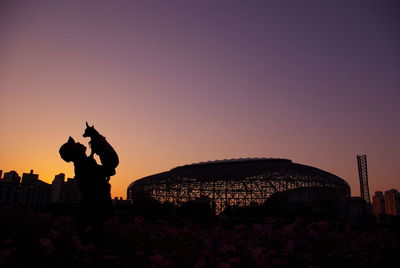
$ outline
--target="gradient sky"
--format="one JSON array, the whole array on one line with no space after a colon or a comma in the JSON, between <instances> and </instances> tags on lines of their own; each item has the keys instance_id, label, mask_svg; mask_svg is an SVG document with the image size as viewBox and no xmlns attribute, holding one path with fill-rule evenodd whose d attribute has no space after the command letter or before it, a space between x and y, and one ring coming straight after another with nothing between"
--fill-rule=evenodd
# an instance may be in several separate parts
<instances>
[{"instance_id":1,"label":"gradient sky","mask_svg":"<svg viewBox=\"0 0 400 268\"><path fill-rule=\"evenodd\" d=\"M4 172L15 170L21 175L33 168L41 180L51 183L55 175L61 172L73 177L73 166L59 158L58 149L70 135L86 145L89 140L82 137L86 121L95 125L120 154L120 165L111 180L113 196L126 196L126 188L134 180L184 164L217 159L248 157L273 157L288 158L297 163L315 166L344 178L351 186L352 195L359 195L356 154L367 154L371 195L375 190L400 189L400 105L400 4L395 1L145 1L0 1L0 168Z\"/></svg>"}]
</instances>

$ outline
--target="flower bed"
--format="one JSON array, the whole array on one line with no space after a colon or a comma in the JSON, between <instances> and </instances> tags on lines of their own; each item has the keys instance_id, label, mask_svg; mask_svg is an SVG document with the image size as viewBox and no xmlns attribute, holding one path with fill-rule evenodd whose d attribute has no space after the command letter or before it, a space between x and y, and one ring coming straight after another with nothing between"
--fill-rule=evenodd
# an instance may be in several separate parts
<instances>
[{"instance_id":1,"label":"flower bed","mask_svg":"<svg viewBox=\"0 0 400 268\"><path fill-rule=\"evenodd\" d=\"M365 228L359 230L349 225L340 225L327 221L307 222L302 217L290 222L280 219L266 217L263 221L255 223L241 222L233 223L228 219L217 219L212 223L200 224L190 221L148 220L138 215L130 222L114 218L108 220L97 244L83 244L74 230L74 219L69 216L62 216L24 210L13 207L2 207L0 222L0 267L168 267L312 267L371 267L387 265L394 260L399 249L399 234L395 229L375 228Z\"/></svg>"}]
</instances>

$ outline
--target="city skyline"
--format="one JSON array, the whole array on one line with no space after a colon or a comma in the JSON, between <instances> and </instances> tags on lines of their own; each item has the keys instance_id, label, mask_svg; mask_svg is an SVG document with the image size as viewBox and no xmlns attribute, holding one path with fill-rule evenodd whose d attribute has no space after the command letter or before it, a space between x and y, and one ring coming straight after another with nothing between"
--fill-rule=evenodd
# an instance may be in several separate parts
<instances>
[{"instance_id":1,"label":"city skyline","mask_svg":"<svg viewBox=\"0 0 400 268\"><path fill-rule=\"evenodd\" d=\"M68 180L75 179L75 176L69 177L65 174L65 173L62 172L55 174L53 179L49 180L49 182L46 181L48 180L43 181L50 184L60 176L62 175L63 178ZM395 190L397 191L397 188L393 187L388 187L390 188L386 188L386 190L379 188L373 191L369 191L370 196L376 195L378 193L382 193L382 191L386 191ZM5 174L8 173L12 172L16 172L16 175L19 176L19 172L15 170L8 170L0 169L0 179L3 179ZM22 173L23 175L28 174L32 174L37 175L37 179L41 180L40 174L34 174L34 169L30 169L30 173L24 172ZM116 195L112 197L115 198L113 197L122 198L126 198L126 196L122 195L118 196ZM359 195L355 195L353 190L352 192L351 190L351 196L361 196ZM376 202L374 202L371 197L371 204ZM222 161L227 160L236 160L234 159L226 159ZM219 160L215 162L218 162L223 160ZM215 161L211 161L209 162L213 162ZM198 163L202 163L204 162L200 162ZM251 158L246 158L249 159ZM241 159L236 159L239 160Z\"/></svg>"},{"instance_id":2,"label":"city skyline","mask_svg":"<svg viewBox=\"0 0 400 268\"><path fill-rule=\"evenodd\" d=\"M4 177L1 169L0 172L0 205L15 205L27 208L41 209L59 205L73 207L79 205L80 198L81 194L77 180L74 178L66 178L64 173L60 173L54 176L54 179L49 183L42 181L39 174L35 174L33 169L28 173L24 173L20 176L17 171L12 170L8 172L4 172ZM127 204L128 201L122 197L115 197L113 200L114 205Z\"/></svg>"},{"instance_id":3,"label":"city skyline","mask_svg":"<svg viewBox=\"0 0 400 268\"><path fill-rule=\"evenodd\" d=\"M400 67L399 4L394 2L352 1L321 2L273 1L252 3L225 1L204 1L198 2L176 1L115 2L103 1L71 1L59 3L45 1L1 1L0 6L0 93L0 170L24 172L33 168L47 184L60 172L70 178L74 176L73 164L62 161L58 152L60 146L71 136L88 147L88 139L82 137L86 121L100 131L120 155L120 164L111 180L113 196L126 196L126 189L133 180L169 170L177 166L211 160L253 157L269 157L284 158L325 170L342 178L350 184L352 196L360 196L356 154L368 155L369 188L371 193L384 189L400 188L398 157L400 150L400 108L397 103L400 96Z\"/></svg>"},{"instance_id":4,"label":"city skyline","mask_svg":"<svg viewBox=\"0 0 400 268\"><path fill-rule=\"evenodd\" d=\"M75 178L67 178L64 173L56 174L51 183L47 183L40 180L40 174L35 174L32 168L29 173L25 172L20 176L18 172L14 170L6 172L0 171L0 204L18 204L30 207L45 207L51 204L60 204L69 205L78 204L80 193L78 184ZM397 189L391 188L383 192L380 190L370 194L372 197L370 202L366 200L371 206L371 211L377 218L381 215L396 216L400 215L400 194ZM270 161L269 163L280 161L288 164L292 161L284 159L257 159L241 159L218 161L210 161L214 164L233 163L250 163ZM128 193L128 197L115 196L113 199L114 205L132 201L132 194ZM355 200L361 200L365 198L360 197L349 196L348 202L351 203ZM206 163L191 165L193 167L204 166ZM166 193L158 196L162 198L167 198ZM204 172L199 172L199 177L204 176ZM132 192L132 183L127 190ZM330 175L320 169L321 174ZM306 167L310 170L314 167ZM236 195L232 198L239 198ZM248 199L251 201L251 194ZM241 204L240 200L237 205ZM246 199L243 200L246 204Z\"/></svg>"}]
</instances>

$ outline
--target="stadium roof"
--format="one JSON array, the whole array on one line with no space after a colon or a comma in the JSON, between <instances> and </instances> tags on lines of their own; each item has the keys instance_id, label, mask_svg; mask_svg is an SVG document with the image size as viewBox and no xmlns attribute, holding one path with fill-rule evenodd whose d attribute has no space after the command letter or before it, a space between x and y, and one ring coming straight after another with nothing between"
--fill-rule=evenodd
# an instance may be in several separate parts
<instances>
[{"instance_id":1,"label":"stadium roof","mask_svg":"<svg viewBox=\"0 0 400 268\"><path fill-rule=\"evenodd\" d=\"M176 167L168 171L148 176L135 181L129 186L138 185L149 185L154 183L158 184L163 183L175 183L193 181L233 180L251 179L262 178L266 180L299 180L306 181L313 180L329 182L348 185L344 180L335 175L320 169L310 166L294 163L290 159L272 158L239 158L235 159L228 159L202 162L186 165Z\"/></svg>"},{"instance_id":2,"label":"stadium roof","mask_svg":"<svg viewBox=\"0 0 400 268\"><path fill-rule=\"evenodd\" d=\"M171 171L176 169L204 165L220 164L227 163L249 162L273 162L278 163L276 162L288 163L292 163L292 161L288 159L274 158L233 158L229 159L216 160L201 162L184 165L173 168Z\"/></svg>"}]
</instances>

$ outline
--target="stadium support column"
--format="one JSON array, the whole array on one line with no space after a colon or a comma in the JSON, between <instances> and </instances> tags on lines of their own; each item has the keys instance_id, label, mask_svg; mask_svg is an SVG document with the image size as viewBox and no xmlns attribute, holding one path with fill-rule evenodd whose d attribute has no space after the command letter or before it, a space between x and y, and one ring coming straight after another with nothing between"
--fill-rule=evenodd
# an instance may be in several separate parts
<instances>
[{"instance_id":1,"label":"stadium support column","mask_svg":"<svg viewBox=\"0 0 400 268\"><path fill-rule=\"evenodd\" d=\"M367 215L370 215L370 198L368 180L367 162L367 158L366 155L357 155L358 170L359 174L360 184L360 190L361 198L365 201L366 205L366 209Z\"/></svg>"}]
</instances>

